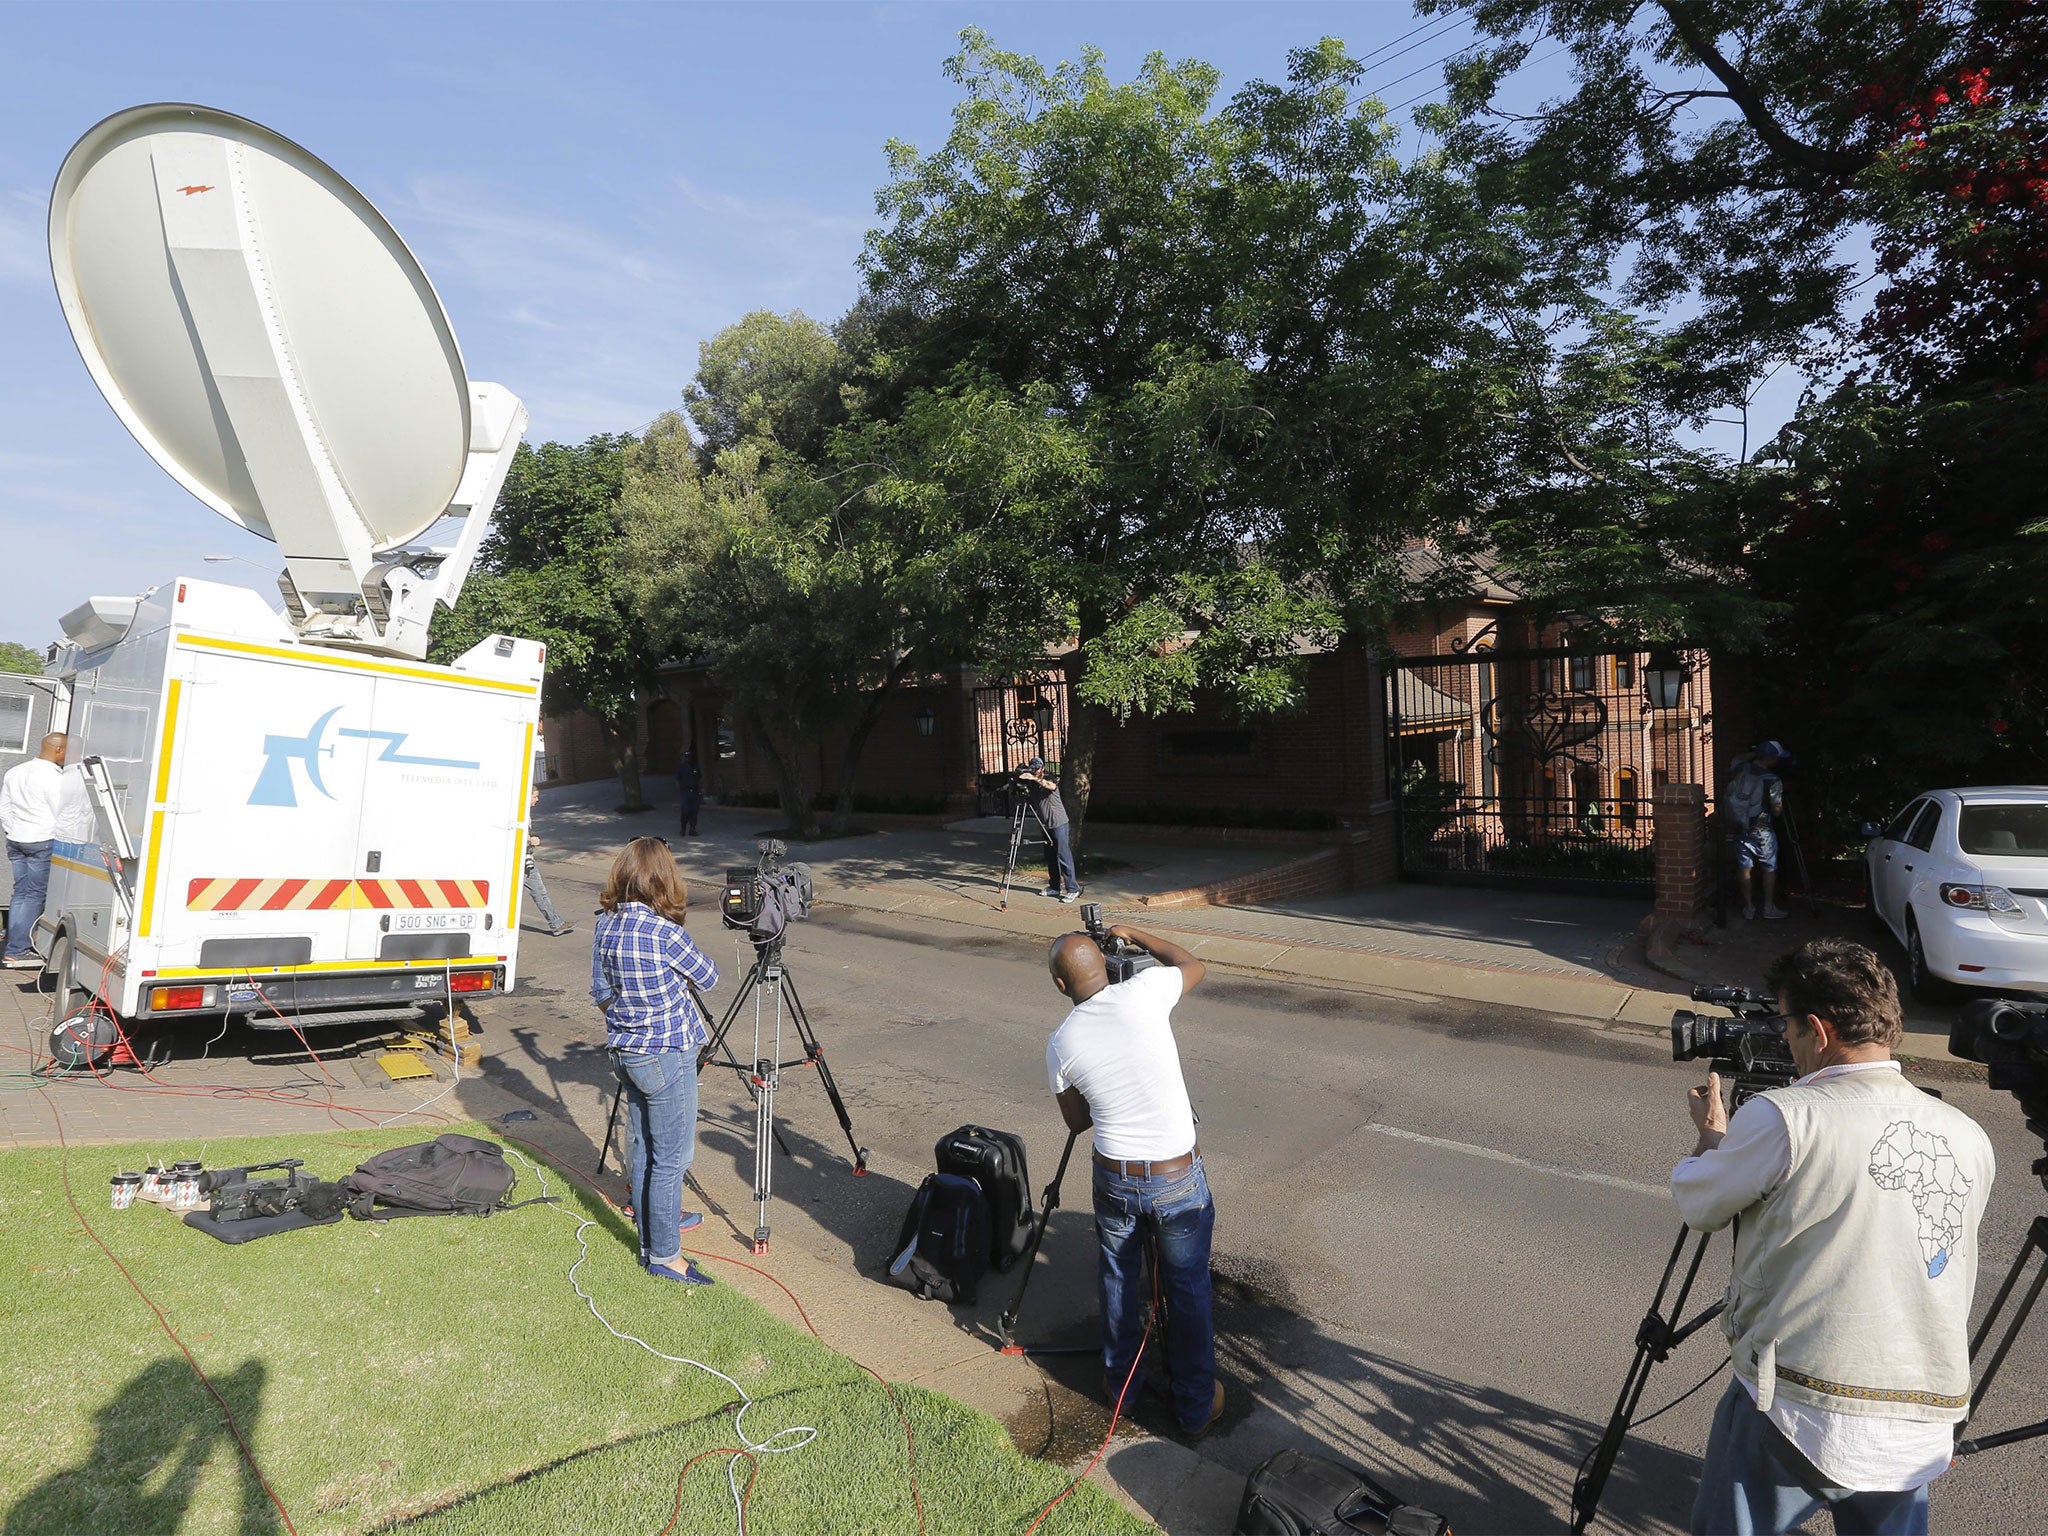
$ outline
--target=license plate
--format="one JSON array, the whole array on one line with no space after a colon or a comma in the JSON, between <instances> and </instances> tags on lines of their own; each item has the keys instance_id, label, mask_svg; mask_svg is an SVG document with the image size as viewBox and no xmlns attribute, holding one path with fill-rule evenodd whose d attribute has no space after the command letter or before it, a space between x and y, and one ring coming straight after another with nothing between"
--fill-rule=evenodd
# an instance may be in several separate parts
<instances>
[{"instance_id":1,"label":"license plate","mask_svg":"<svg viewBox=\"0 0 2048 1536\"><path fill-rule=\"evenodd\" d=\"M398 914L394 916L391 932L424 932L474 929L477 923L477 915L472 912L420 912Z\"/></svg>"}]
</instances>

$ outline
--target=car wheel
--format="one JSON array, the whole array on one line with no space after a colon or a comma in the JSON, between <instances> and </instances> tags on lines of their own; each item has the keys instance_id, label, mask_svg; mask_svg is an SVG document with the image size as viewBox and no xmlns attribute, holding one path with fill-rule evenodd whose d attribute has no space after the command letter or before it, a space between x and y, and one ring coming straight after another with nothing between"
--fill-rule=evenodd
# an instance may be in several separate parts
<instances>
[{"instance_id":1,"label":"car wheel","mask_svg":"<svg viewBox=\"0 0 2048 1536\"><path fill-rule=\"evenodd\" d=\"M1914 997L1921 1002L1938 1003L1952 999L1957 994L1954 985L1934 975L1929 969L1918 925L1909 915L1907 922L1907 953L1909 986Z\"/></svg>"}]
</instances>

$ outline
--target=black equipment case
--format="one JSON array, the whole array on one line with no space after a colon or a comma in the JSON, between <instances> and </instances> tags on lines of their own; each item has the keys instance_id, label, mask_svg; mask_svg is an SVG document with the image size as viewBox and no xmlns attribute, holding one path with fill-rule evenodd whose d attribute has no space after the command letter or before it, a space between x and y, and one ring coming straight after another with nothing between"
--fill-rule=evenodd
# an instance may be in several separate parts
<instances>
[{"instance_id":1,"label":"black equipment case","mask_svg":"<svg viewBox=\"0 0 2048 1536\"><path fill-rule=\"evenodd\" d=\"M938 1140L935 1147L935 1161L938 1172L970 1179L978 1185L988 1202L990 1237L989 1261L998 1272L1008 1272L1029 1246L1035 1221L1023 1140L1017 1134L966 1124Z\"/></svg>"},{"instance_id":2,"label":"black equipment case","mask_svg":"<svg viewBox=\"0 0 2048 1536\"><path fill-rule=\"evenodd\" d=\"M1441 1516L1403 1502L1375 1480L1341 1462L1288 1449L1268 1459L1248 1476L1236 1528L1237 1536L1449 1536L1449 1525Z\"/></svg>"}]
</instances>

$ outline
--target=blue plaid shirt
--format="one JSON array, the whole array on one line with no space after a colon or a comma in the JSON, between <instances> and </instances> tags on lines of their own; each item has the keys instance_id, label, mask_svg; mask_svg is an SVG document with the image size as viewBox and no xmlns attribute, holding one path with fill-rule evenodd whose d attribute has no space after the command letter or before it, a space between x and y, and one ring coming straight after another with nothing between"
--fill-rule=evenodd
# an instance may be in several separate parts
<instances>
[{"instance_id":1,"label":"blue plaid shirt","mask_svg":"<svg viewBox=\"0 0 2048 1536\"><path fill-rule=\"evenodd\" d=\"M609 1047L649 1052L667 1051L696 1053L710 1040L709 1024L690 992L690 984L707 991L718 983L718 967L694 943L681 925L667 920L645 904L627 902L596 918L592 953L591 996L605 1012Z\"/></svg>"}]
</instances>

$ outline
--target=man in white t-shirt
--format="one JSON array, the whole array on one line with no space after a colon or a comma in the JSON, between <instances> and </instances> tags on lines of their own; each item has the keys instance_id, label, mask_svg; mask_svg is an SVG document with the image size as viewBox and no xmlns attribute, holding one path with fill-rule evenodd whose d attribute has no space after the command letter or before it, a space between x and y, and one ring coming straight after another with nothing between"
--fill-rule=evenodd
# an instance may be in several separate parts
<instances>
[{"instance_id":1,"label":"man in white t-shirt","mask_svg":"<svg viewBox=\"0 0 2048 1536\"><path fill-rule=\"evenodd\" d=\"M1165 1343L1176 1420L1189 1437L1205 1436L1222 1412L1224 1389L1216 1374L1209 1263L1215 1216L1170 1019L1173 1006L1205 976L1204 963L1177 945L1119 925L1107 934L1136 945L1161 963L1112 986L1101 949L1087 933L1066 934L1052 945L1050 966L1055 983L1075 1004L1047 1044L1050 1087L1071 1130L1094 1129L1093 1201L1099 1244L1098 1288L1105 1333L1103 1356L1106 1392L1121 1405L1131 1402L1143 1339L1148 1268L1156 1263L1156 1282L1170 1320Z\"/></svg>"},{"instance_id":2,"label":"man in white t-shirt","mask_svg":"<svg viewBox=\"0 0 2048 1536\"><path fill-rule=\"evenodd\" d=\"M68 738L61 732L44 736L36 758L11 768L0 781L0 834L4 837L13 883L1 963L11 969L42 969L43 959L33 948L30 935L45 905L53 849L65 808L64 757Z\"/></svg>"},{"instance_id":3,"label":"man in white t-shirt","mask_svg":"<svg viewBox=\"0 0 2048 1536\"><path fill-rule=\"evenodd\" d=\"M1827 1505L1841 1535L1926 1536L1929 1483L1948 1467L1970 1392L1968 1325L1977 1267L1977 1233L1996 1168L1988 1138L1966 1115L1908 1083L1890 1054L1904 1032L1895 979L1870 949L1839 939L1815 939L1778 958L1766 974L1787 1020L1785 1038L1801 1078L1748 1099L1730 1118L1716 1076L1689 1096L1698 1145L1674 1170L1670 1185L1684 1220L1697 1232L1737 1223L1733 1271L1722 1323L1736 1371L1716 1413L1691 1521L1696 1536L1791 1532Z\"/></svg>"}]
</instances>

